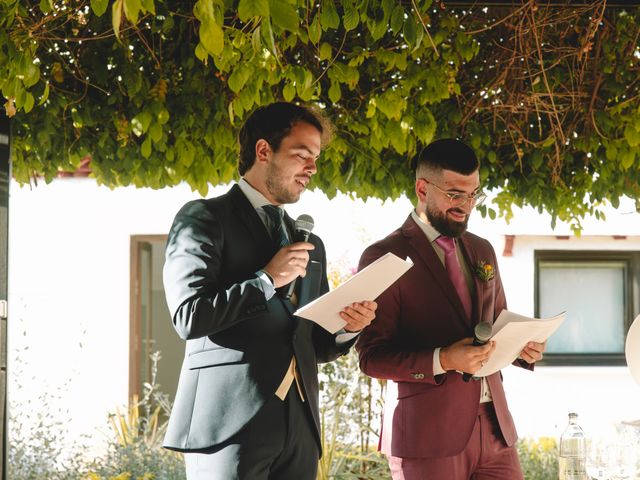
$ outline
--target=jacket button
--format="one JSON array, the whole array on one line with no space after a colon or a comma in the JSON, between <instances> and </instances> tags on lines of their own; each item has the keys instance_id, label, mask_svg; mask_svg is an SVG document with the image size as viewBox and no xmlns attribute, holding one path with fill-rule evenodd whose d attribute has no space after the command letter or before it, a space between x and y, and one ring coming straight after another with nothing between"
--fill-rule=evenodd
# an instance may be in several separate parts
<instances>
[{"instance_id":1,"label":"jacket button","mask_svg":"<svg viewBox=\"0 0 640 480\"><path fill-rule=\"evenodd\" d=\"M413 373L411 374L414 379L419 380L424 379L424 374L422 373Z\"/></svg>"}]
</instances>

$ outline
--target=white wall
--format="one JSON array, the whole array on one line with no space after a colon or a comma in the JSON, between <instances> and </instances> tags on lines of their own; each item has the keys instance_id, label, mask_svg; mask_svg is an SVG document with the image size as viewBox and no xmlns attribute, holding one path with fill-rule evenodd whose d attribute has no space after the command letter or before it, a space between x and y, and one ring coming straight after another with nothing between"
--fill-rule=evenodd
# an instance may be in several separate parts
<instances>
[{"instance_id":1,"label":"white wall","mask_svg":"<svg viewBox=\"0 0 640 480\"><path fill-rule=\"evenodd\" d=\"M40 184L32 189L11 184L10 211L9 299L10 400L22 406L45 391L49 403L62 405L71 412L69 428L72 436L85 433L93 437L93 441L100 442L103 437L92 432L96 426L107 427L107 413L126 403L128 394L130 235L166 233L179 206L194 196L186 187L163 190L124 188L111 190L86 179L58 179L48 185ZM15 376L22 364L26 373ZM67 380L69 391L59 391ZM15 385L24 385L24 392Z\"/></svg>"},{"instance_id":2,"label":"white wall","mask_svg":"<svg viewBox=\"0 0 640 480\"><path fill-rule=\"evenodd\" d=\"M107 413L126 403L128 392L129 299L130 235L167 233L176 212L183 203L198 196L184 186L161 190L122 188L112 190L96 185L92 180L67 178L29 188L11 184L10 214L9 297L10 399L24 412L37 407L39 395L45 394L50 404L60 404L71 411L69 427L71 436L86 432L99 444L104 438L94 433L96 426L106 431ZM614 422L640 418L640 390L623 367L577 368L539 367L534 374L509 367L504 373L508 397L521 436L559 435L569 411L578 411L588 432L602 431ZM491 240L497 252L510 309L526 315L533 315L533 249L551 248L640 249L640 222L629 201L617 212L610 212L608 223L586 223L582 239L560 240L540 235L568 234L566 225L551 232L549 218L530 212L518 212L511 225L473 217L469 229ZM324 238L330 258L355 267L363 247L398 227L410 212L411 203L406 197L394 202L352 200L342 195L330 201L322 193L307 192L300 203L287 208L292 217L305 212L315 217L316 232ZM502 257L505 234L517 234L512 257ZM611 234L634 235L626 240L612 241ZM209 192L212 196L228 190L224 185Z\"/></svg>"},{"instance_id":3,"label":"white wall","mask_svg":"<svg viewBox=\"0 0 640 480\"><path fill-rule=\"evenodd\" d=\"M568 412L573 411L579 413L579 422L592 437L609 437L616 422L640 420L640 386L636 384L626 367L536 367L534 374L511 366L503 371L510 407L521 436L560 435L566 426ZM476 223L470 225L470 229L490 239L496 250L510 310L533 317L534 311L534 250L640 250L640 217L630 199L624 199L617 210L609 209L605 223L586 219L581 237L573 237L567 224L559 224L555 230L551 229L549 215L539 215L532 210L516 210L514 219L509 226L502 221L486 222L475 218ZM504 235L515 235L512 257L502 256L505 243ZM556 236L570 235L570 239L557 239ZM613 235L627 237L614 240Z\"/></svg>"},{"instance_id":4,"label":"white wall","mask_svg":"<svg viewBox=\"0 0 640 480\"><path fill-rule=\"evenodd\" d=\"M503 372L511 409L521 435L539 436L552 434L558 437L566 425L568 412L573 411L579 413L579 422L592 436L607 436L616 422L640 419L640 386L636 384L626 367L537 367L533 374L511 366ZM513 248L513 257L499 257L502 278L504 283L510 310L527 315L534 316L534 250L640 250L640 237L632 235L620 240L615 240L610 236L589 236L585 234L581 238L559 239L548 236L516 236ZM629 222L632 229L639 222L634 222Z\"/></svg>"}]
</instances>

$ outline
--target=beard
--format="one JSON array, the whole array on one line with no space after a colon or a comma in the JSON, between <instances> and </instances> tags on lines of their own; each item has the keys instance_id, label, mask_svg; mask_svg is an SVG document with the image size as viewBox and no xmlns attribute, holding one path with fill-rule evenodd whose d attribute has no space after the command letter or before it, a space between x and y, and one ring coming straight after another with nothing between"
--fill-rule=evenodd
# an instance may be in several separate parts
<instances>
[{"instance_id":1,"label":"beard","mask_svg":"<svg viewBox=\"0 0 640 480\"><path fill-rule=\"evenodd\" d=\"M427 205L425 208L425 212L428 220L433 227L441 234L448 237L457 238L461 236L467 229L469 215L467 215L464 221L460 222L454 221L448 218L446 212L442 213L442 212L433 210Z\"/></svg>"},{"instance_id":2,"label":"beard","mask_svg":"<svg viewBox=\"0 0 640 480\"><path fill-rule=\"evenodd\" d=\"M276 166L272 161L267 167L265 183L267 189L274 199L279 204L289 204L297 202L299 200L301 192L291 190L287 188L287 182L277 165Z\"/></svg>"}]
</instances>

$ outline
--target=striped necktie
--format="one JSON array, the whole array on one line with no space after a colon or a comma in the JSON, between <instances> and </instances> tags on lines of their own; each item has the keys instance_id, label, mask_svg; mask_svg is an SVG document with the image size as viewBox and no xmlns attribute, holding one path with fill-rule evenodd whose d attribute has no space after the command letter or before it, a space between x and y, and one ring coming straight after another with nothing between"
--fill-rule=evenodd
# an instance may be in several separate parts
<instances>
[{"instance_id":1,"label":"striped necktie","mask_svg":"<svg viewBox=\"0 0 640 480\"><path fill-rule=\"evenodd\" d=\"M272 205L266 205L262 207L270 220L271 232L273 240L275 241L279 248L281 248L289 244L289 238L283 221L284 211L283 209Z\"/></svg>"}]
</instances>

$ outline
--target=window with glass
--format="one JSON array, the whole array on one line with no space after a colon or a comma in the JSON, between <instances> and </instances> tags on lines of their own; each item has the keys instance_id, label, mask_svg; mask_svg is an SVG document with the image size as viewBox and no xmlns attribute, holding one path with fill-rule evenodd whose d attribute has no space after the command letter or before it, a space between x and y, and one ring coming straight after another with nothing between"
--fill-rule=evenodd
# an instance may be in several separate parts
<instances>
[{"instance_id":1,"label":"window with glass","mask_svg":"<svg viewBox=\"0 0 640 480\"><path fill-rule=\"evenodd\" d=\"M535 316L543 318L555 315L563 311L567 311L567 318L557 332L548 340L544 361L548 365L624 365L624 348L626 334L638 309L638 287L640 275L640 252L568 251L536 251Z\"/></svg>"}]
</instances>

